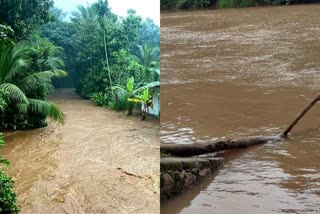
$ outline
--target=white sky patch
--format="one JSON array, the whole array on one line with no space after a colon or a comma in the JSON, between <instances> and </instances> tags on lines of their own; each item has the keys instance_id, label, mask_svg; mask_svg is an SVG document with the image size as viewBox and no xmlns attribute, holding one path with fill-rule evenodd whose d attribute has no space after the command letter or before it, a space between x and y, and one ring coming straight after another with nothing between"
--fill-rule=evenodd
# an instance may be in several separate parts
<instances>
[{"instance_id":1,"label":"white sky patch","mask_svg":"<svg viewBox=\"0 0 320 214\"><path fill-rule=\"evenodd\" d=\"M126 16L127 12L128 9L132 9L136 10L137 14L144 18L150 17L149 18L153 19L156 24L160 25L160 1L158 0L109 0L109 7L111 7L113 13L114 13L121 16ZM76 10L76 6L78 5L82 5L87 6L85 5L90 4L95 2L98 0L54 0L55 4L55 7L61 8L64 12L68 12L68 13Z\"/></svg>"}]
</instances>

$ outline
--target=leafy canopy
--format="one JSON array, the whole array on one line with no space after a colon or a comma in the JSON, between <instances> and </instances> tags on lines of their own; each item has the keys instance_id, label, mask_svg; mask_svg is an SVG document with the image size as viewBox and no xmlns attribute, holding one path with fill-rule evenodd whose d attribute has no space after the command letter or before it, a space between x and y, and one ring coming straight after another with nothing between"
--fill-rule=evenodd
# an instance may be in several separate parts
<instances>
[{"instance_id":1,"label":"leafy canopy","mask_svg":"<svg viewBox=\"0 0 320 214\"><path fill-rule=\"evenodd\" d=\"M61 77L66 76L66 72L55 67L56 64L53 59L42 62L48 65L48 70L44 71L36 72L26 75L22 75L26 69L28 69L31 62L29 55L35 52L35 49L31 48L25 43L19 43L14 46L10 46L1 41L0 44L0 90L4 92L5 99L12 105L13 105L21 112L27 113L29 111L46 115L53 118L55 121L63 122L65 116L57 106L50 102L36 99L31 99L26 96L26 94L37 89L41 84L50 84L52 77Z\"/></svg>"}]
</instances>

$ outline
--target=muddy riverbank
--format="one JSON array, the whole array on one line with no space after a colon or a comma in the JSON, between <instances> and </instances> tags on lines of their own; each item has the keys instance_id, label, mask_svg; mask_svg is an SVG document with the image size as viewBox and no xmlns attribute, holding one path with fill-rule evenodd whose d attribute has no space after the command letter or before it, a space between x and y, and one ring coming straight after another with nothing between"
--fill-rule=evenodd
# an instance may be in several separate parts
<instances>
[{"instance_id":1,"label":"muddy riverbank","mask_svg":"<svg viewBox=\"0 0 320 214\"><path fill-rule=\"evenodd\" d=\"M320 62L318 58L320 51L320 19L319 14L320 4L277 7L190 11L162 13L161 18L162 108L162 117L161 142L166 143L195 143L208 142L221 137L234 138L261 135L268 136L278 134L283 131L301 109L320 92ZM320 207L320 158L320 146L318 142L320 130L320 110L317 104L294 129L290 139L284 142L267 144L225 154L226 162L215 178L193 191L188 191L183 195L162 205L161 210L167 213L261 213L320 213Z\"/></svg>"},{"instance_id":2,"label":"muddy riverbank","mask_svg":"<svg viewBox=\"0 0 320 214\"><path fill-rule=\"evenodd\" d=\"M89 101L80 99L70 90L57 90L51 99L62 108L67 117L65 126L50 122L48 127L32 131L5 133L6 146L0 150L0 154L11 161L12 165L8 171L15 181L15 190L18 196L18 203L21 207L21 213L147 213L159 213L160 196L159 189L160 182L159 177L159 120L140 121L141 118L127 117L125 113L118 113L114 111L98 107Z\"/></svg>"}]
</instances>

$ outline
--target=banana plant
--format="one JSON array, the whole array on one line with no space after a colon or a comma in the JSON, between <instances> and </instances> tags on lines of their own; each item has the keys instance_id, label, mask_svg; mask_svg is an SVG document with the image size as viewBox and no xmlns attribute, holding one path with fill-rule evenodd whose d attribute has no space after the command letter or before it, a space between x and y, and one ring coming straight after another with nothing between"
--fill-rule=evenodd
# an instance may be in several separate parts
<instances>
[{"instance_id":1,"label":"banana plant","mask_svg":"<svg viewBox=\"0 0 320 214\"><path fill-rule=\"evenodd\" d=\"M142 93L143 94L137 95L133 98L129 98L128 101L130 102L137 103L141 103L142 105L142 120L145 120L149 112L149 105L152 109L153 107L152 98L153 97L149 95L149 89L147 88L145 88Z\"/></svg>"},{"instance_id":2,"label":"banana plant","mask_svg":"<svg viewBox=\"0 0 320 214\"><path fill-rule=\"evenodd\" d=\"M127 95L129 103L128 115L132 115L133 113L133 104L135 103L139 103L141 102L140 95L148 92L149 91L145 92L146 89L156 86L160 85L160 82L152 82L140 87L135 87L134 81L134 77L131 77L127 79L127 81L126 86L124 86L118 85L113 87L113 90L119 90L123 91ZM136 102L133 101L137 100L136 101Z\"/></svg>"}]
</instances>

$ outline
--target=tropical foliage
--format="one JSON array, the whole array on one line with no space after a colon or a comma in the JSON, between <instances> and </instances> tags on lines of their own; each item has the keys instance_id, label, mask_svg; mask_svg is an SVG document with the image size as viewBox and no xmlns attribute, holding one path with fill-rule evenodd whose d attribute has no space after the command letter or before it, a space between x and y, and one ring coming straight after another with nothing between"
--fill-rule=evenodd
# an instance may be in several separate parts
<instances>
[{"instance_id":1,"label":"tropical foliage","mask_svg":"<svg viewBox=\"0 0 320 214\"><path fill-rule=\"evenodd\" d=\"M178 9L195 8L202 8L207 7L211 4L211 0L161 0L161 9Z\"/></svg>"},{"instance_id":2,"label":"tropical foliage","mask_svg":"<svg viewBox=\"0 0 320 214\"><path fill-rule=\"evenodd\" d=\"M119 91L122 95L123 93L127 97L129 102L128 115L132 115L133 111L134 103L138 103L142 105L145 110L146 106L145 104L146 104L151 97L149 97L149 88L160 85L160 83L158 82L151 82L142 86L136 86L134 81L134 77L132 77L127 79L127 82L125 86L119 85L113 87L113 89Z\"/></svg>"},{"instance_id":3,"label":"tropical foliage","mask_svg":"<svg viewBox=\"0 0 320 214\"><path fill-rule=\"evenodd\" d=\"M27 39L34 29L47 22L50 21L49 10L53 5L53 0L27 0L29 1L21 0L0 0L0 24L10 26L14 30L15 34L10 37L16 41L23 39Z\"/></svg>"},{"instance_id":4,"label":"tropical foliage","mask_svg":"<svg viewBox=\"0 0 320 214\"><path fill-rule=\"evenodd\" d=\"M108 105L107 101L108 99L108 95L107 93L99 92L97 93L93 93L91 96L91 101L93 101L96 105L100 106L104 106Z\"/></svg>"},{"instance_id":5,"label":"tropical foliage","mask_svg":"<svg viewBox=\"0 0 320 214\"><path fill-rule=\"evenodd\" d=\"M160 28L150 19L143 20L134 10L128 10L127 14L124 18L112 13L107 1L103 0L98 0L97 2L87 6L79 6L77 11L73 12L70 21L66 21L63 13L57 9L50 10L54 20L41 28L41 35L48 38L52 43L63 48L63 52L59 56L66 61L66 70L68 70L69 76L65 81L54 82L56 87L69 87L74 86L78 94L84 98L90 99L98 105L105 106L118 110L129 109L130 113L132 108L132 103L128 102L128 94L123 91L116 90L113 86L125 86L127 83L127 79L133 77L137 86L142 86L155 81L160 82Z\"/></svg>"},{"instance_id":6,"label":"tropical foliage","mask_svg":"<svg viewBox=\"0 0 320 214\"><path fill-rule=\"evenodd\" d=\"M59 122L64 123L65 116L58 106L48 100L48 97L56 87L75 87L78 94L85 98L89 98L99 106L105 106L117 110L128 110L132 115L134 105L139 106L144 105L150 97L147 88L160 81L160 28L150 19L143 20L134 10L129 10L125 17L118 16L111 11L107 0L97 0L97 2L87 6L79 6L70 19L66 19L62 11L53 7L53 0L0 0L0 131L6 129L28 129L46 126L48 117ZM12 179L5 174L3 170L10 162L0 157L0 213L17 213L16 196L12 191L13 185ZM0 133L0 146L3 146L3 137ZM67 77L61 79L56 77ZM64 70L68 71L68 76Z\"/></svg>"},{"instance_id":7,"label":"tropical foliage","mask_svg":"<svg viewBox=\"0 0 320 214\"><path fill-rule=\"evenodd\" d=\"M142 106L142 120L145 120L147 116L149 108L150 106L152 109L153 105L152 100L152 96L149 95L149 88L145 88L142 93L142 94L134 96L134 98L129 98L128 101L131 102L136 103L140 103Z\"/></svg>"},{"instance_id":8,"label":"tropical foliage","mask_svg":"<svg viewBox=\"0 0 320 214\"><path fill-rule=\"evenodd\" d=\"M58 59L54 58L49 58L43 59L38 57L38 50L23 42L18 43L14 46L8 45L2 41L0 43L0 90L5 91L4 95L9 107L0 113L1 123L2 128L15 128L19 125L23 124L28 125L34 116L40 116L44 119L48 116L60 122L64 121L64 115L55 104L52 103L45 100L46 95L50 93L52 89L51 80L54 77L61 77L66 75L66 72L58 69L58 67L64 64Z\"/></svg>"},{"instance_id":9,"label":"tropical foliage","mask_svg":"<svg viewBox=\"0 0 320 214\"><path fill-rule=\"evenodd\" d=\"M4 168L9 166L9 162L5 159L1 157L0 158L0 213L18 213L19 211L18 207L16 203L16 195L13 191L13 180L4 172ZM1 148L4 144L3 135L4 134L0 133L0 146Z\"/></svg>"},{"instance_id":10,"label":"tropical foliage","mask_svg":"<svg viewBox=\"0 0 320 214\"><path fill-rule=\"evenodd\" d=\"M302 3L317 2L314 0L219 0L215 1L209 0L161 0L161 10L176 9L198 8L206 8L212 6L217 6L220 8L228 8L247 7L263 5L275 5L296 4Z\"/></svg>"}]
</instances>

